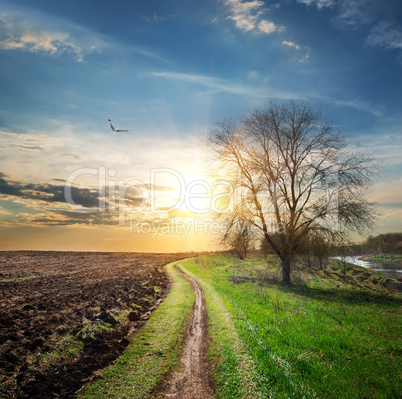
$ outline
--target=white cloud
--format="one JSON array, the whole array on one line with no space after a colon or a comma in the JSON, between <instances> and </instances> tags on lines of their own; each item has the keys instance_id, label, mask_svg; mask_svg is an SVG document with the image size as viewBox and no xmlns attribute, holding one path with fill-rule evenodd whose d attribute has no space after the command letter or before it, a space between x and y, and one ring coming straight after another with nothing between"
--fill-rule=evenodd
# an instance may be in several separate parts
<instances>
[{"instance_id":1,"label":"white cloud","mask_svg":"<svg viewBox=\"0 0 402 399\"><path fill-rule=\"evenodd\" d=\"M367 43L373 46L377 46L382 47L394 49L402 49L402 30L396 27L389 23L381 22L372 27L369 34L367 39Z\"/></svg>"},{"instance_id":2,"label":"white cloud","mask_svg":"<svg viewBox=\"0 0 402 399\"><path fill-rule=\"evenodd\" d=\"M153 72L152 75L156 77L160 77L175 80L191 83L207 87L214 90L235 94L246 95L250 95L252 96L257 94L257 90L244 85L234 83L230 82L224 80L209 76L193 74L189 74L173 72Z\"/></svg>"},{"instance_id":3,"label":"white cloud","mask_svg":"<svg viewBox=\"0 0 402 399\"><path fill-rule=\"evenodd\" d=\"M299 60L297 61L300 63L308 63L308 62L310 58L310 50L308 47L304 46L302 53L303 54ZM298 51L302 50L302 47L296 43L291 41L283 41L282 44L283 45L287 47L292 48Z\"/></svg>"},{"instance_id":4,"label":"white cloud","mask_svg":"<svg viewBox=\"0 0 402 399\"><path fill-rule=\"evenodd\" d=\"M381 2L374 0L337 0L338 12L338 22L352 27L356 27L362 25L369 25L376 21L381 14Z\"/></svg>"},{"instance_id":5,"label":"white cloud","mask_svg":"<svg viewBox=\"0 0 402 399\"><path fill-rule=\"evenodd\" d=\"M258 29L261 33L266 34L270 34L278 30L282 30L281 29L277 27L274 23L266 20L262 20L258 25Z\"/></svg>"},{"instance_id":6,"label":"white cloud","mask_svg":"<svg viewBox=\"0 0 402 399\"><path fill-rule=\"evenodd\" d=\"M311 5L315 5L319 8L328 7L333 6L336 2L336 0L298 0L299 3L301 3L305 4L309 6Z\"/></svg>"},{"instance_id":7,"label":"white cloud","mask_svg":"<svg viewBox=\"0 0 402 399\"><path fill-rule=\"evenodd\" d=\"M316 95L315 98L322 102L327 103L333 104L342 107L350 107L360 111L367 112L372 114L378 117L383 117L383 111L381 108L377 108L373 106L365 100L359 99L345 100L335 99L331 97Z\"/></svg>"},{"instance_id":8,"label":"white cloud","mask_svg":"<svg viewBox=\"0 0 402 399\"><path fill-rule=\"evenodd\" d=\"M58 32L30 31L26 31L19 35L9 35L9 37L1 41L0 42L0 48L4 50L17 50L15 49L25 50L31 52L43 52L51 54L58 54L66 52L75 54L76 57L79 62L83 62L83 50L75 44L68 34Z\"/></svg>"},{"instance_id":9,"label":"white cloud","mask_svg":"<svg viewBox=\"0 0 402 399\"><path fill-rule=\"evenodd\" d=\"M402 161L401 157L402 151L402 133L396 134L387 134L388 129L387 127L383 127L374 134L359 136L358 138L359 146L369 153L374 154L376 159L381 163L382 168L383 168L381 181L384 182L397 178L402 182L402 178L400 175L400 171L402 168ZM388 188L390 190L395 188L401 192L402 188L402 184L398 184ZM401 201L402 195L400 195L398 201ZM397 202L394 198L393 202Z\"/></svg>"},{"instance_id":10,"label":"white cloud","mask_svg":"<svg viewBox=\"0 0 402 399\"><path fill-rule=\"evenodd\" d=\"M248 74L248 78L252 79L256 79L259 78L259 73L257 71L253 70L254 71L250 71Z\"/></svg>"},{"instance_id":11,"label":"white cloud","mask_svg":"<svg viewBox=\"0 0 402 399\"><path fill-rule=\"evenodd\" d=\"M301 63L308 63L308 62L310 58L310 55L308 51L298 62Z\"/></svg>"},{"instance_id":12,"label":"white cloud","mask_svg":"<svg viewBox=\"0 0 402 399\"><path fill-rule=\"evenodd\" d=\"M402 178L397 178L393 177L384 181L377 181L372 188L372 200L383 204L396 203L401 203L402 193Z\"/></svg>"},{"instance_id":13,"label":"white cloud","mask_svg":"<svg viewBox=\"0 0 402 399\"><path fill-rule=\"evenodd\" d=\"M392 0L296 0L300 3L310 6L315 6L320 9L326 7L330 7L334 9L336 14L334 21L339 28L365 29L367 36L366 43L374 47L382 47L390 49L402 49L402 28L400 23L395 23L395 18L393 17L395 4Z\"/></svg>"},{"instance_id":14,"label":"white cloud","mask_svg":"<svg viewBox=\"0 0 402 399\"><path fill-rule=\"evenodd\" d=\"M101 53L107 49L113 49L114 52L132 52L144 57L153 58L165 62L170 62L158 54L149 50L135 46L120 45L119 43L113 42L110 38L81 26L76 25L53 17L29 10L19 11L0 12L0 50L18 50L52 55L69 54L73 55L78 62L83 62L86 55L93 53Z\"/></svg>"},{"instance_id":15,"label":"white cloud","mask_svg":"<svg viewBox=\"0 0 402 399\"><path fill-rule=\"evenodd\" d=\"M27 12L4 12L0 14L0 49L5 50L18 50L56 55L66 53L74 55L78 62L82 62L86 53L101 52L104 48L109 46L105 39L100 35L78 26L69 24L63 21L57 21L40 14L31 14Z\"/></svg>"},{"instance_id":16,"label":"white cloud","mask_svg":"<svg viewBox=\"0 0 402 399\"><path fill-rule=\"evenodd\" d=\"M296 50L300 50L300 46L293 42L289 41L283 41L282 44L289 47L295 48Z\"/></svg>"},{"instance_id":17,"label":"white cloud","mask_svg":"<svg viewBox=\"0 0 402 399\"><path fill-rule=\"evenodd\" d=\"M390 1L388 0L384 0L380 1L376 0L296 0L300 3L310 6L315 6L319 9L326 8L333 8L336 13L336 19L339 24L355 27L361 25L368 25L374 23L380 17L381 19L384 9L387 8L383 6Z\"/></svg>"},{"instance_id":18,"label":"white cloud","mask_svg":"<svg viewBox=\"0 0 402 399\"><path fill-rule=\"evenodd\" d=\"M104 165L107 169L113 168L117 171L116 179L128 180L138 178L145 182L149 181L150 169L167 167L178 171L184 175L200 173L204 164L204 158L200 156L202 145L202 136L194 134L184 139L178 138L175 132L166 129L158 135L155 131L130 133L119 135L111 135L106 120L103 132L94 131L83 125L69 125L62 121L49 121L47 131L30 130L23 134L0 131L0 172L17 180L23 180L29 182L41 181L48 182L54 179L65 179L73 172L82 168L97 168ZM90 175L84 175L80 183L93 184L97 177ZM83 130L86 134L82 135Z\"/></svg>"},{"instance_id":19,"label":"white cloud","mask_svg":"<svg viewBox=\"0 0 402 399\"><path fill-rule=\"evenodd\" d=\"M8 215L6 216L12 215L12 213L8 211L3 208L0 207L0 218L2 214L3 215Z\"/></svg>"},{"instance_id":20,"label":"white cloud","mask_svg":"<svg viewBox=\"0 0 402 399\"><path fill-rule=\"evenodd\" d=\"M272 4L269 8L274 10L275 9L279 9L280 8L280 4L278 3L274 3L276 4Z\"/></svg>"},{"instance_id":21,"label":"white cloud","mask_svg":"<svg viewBox=\"0 0 402 399\"><path fill-rule=\"evenodd\" d=\"M225 0L225 4L231 7L233 14L244 15L249 15L252 11L256 9L260 9L264 4L264 2L258 0L250 1L234 0Z\"/></svg>"},{"instance_id":22,"label":"white cloud","mask_svg":"<svg viewBox=\"0 0 402 399\"><path fill-rule=\"evenodd\" d=\"M143 15L139 16L144 20L149 23L157 22L175 18L176 16L177 15L173 15L166 17L165 15L164 17L160 16L155 13L151 16L147 16Z\"/></svg>"},{"instance_id":23,"label":"white cloud","mask_svg":"<svg viewBox=\"0 0 402 399\"><path fill-rule=\"evenodd\" d=\"M303 98L302 94L295 92L288 92L277 90L271 87L262 86L263 81L259 82L258 87L254 87L243 84L236 83L223 79L217 78L210 76L172 72L154 72L150 75L157 77L190 83L208 88L212 91L221 92L250 97L254 100L257 105L268 99L277 99L294 100ZM254 79L258 77L258 73L252 72L247 76Z\"/></svg>"},{"instance_id":24,"label":"white cloud","mask_svg":"<svg viewBox=\"0 0 402 399\"><path fill-rule=\"evenodd\" d=\"M234 20L236 28L244 32L249 32L253 31L262 34L271 34L274 32L283 30L283 26L277 26L276 24L261 17L265 10L264 7L265 3L263 1L255 0L251 1L233 0L224 0L224 4L231 10L228 19ZM278 8L279 4L275 4L270 8Z\"/></svg>"}]
</instances>

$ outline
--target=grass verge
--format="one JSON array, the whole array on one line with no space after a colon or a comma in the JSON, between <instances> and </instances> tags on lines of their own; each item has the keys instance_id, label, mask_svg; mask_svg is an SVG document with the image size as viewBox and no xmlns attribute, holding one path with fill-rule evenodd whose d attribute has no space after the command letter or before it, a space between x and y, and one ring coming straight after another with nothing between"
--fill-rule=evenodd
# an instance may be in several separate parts
<instances>
[{"instance_id":1,"label":"grass verge","mask_svg":"<svg viewBox=\"0 0 402 399\"><path fill-rule=\"evenodd\" d=\"M179 360L185 334L185 328L191 315L194 295L188 282L178 275L173 269L176 262L167 265L166 270L173 283L171 291L166 298L138 334L133 337L132 341L122 356L117 359L114 364L104 370L101 378L89 386L83 394L78 397L82 399L97 398L146 398L161 381L163 376L172 371L176 366Z\"/></svg>"},{"instance_id":2,"label":"grass verge","mask_svg":"<svg viewBox=\"0 0 402 399\"><path fill-rule=\"evenodd\" d=\"M182 262L182 268L200 281L205 293L210 324L209 330L211 339L209 356L214 368L218 398L252 397L281 398L398 398L402 391L401 376L402 318L400 294L391 295L350 284L346 280L341 284L333 276L333 272L313 274L301 268L295 275L295 283L285 288L273 278L276 268L274 261L256 257L241 261L226 255L213 255L202 259ZM360 269L356 269L356 278L362 278Z\"/></svg>"}]
</instances>

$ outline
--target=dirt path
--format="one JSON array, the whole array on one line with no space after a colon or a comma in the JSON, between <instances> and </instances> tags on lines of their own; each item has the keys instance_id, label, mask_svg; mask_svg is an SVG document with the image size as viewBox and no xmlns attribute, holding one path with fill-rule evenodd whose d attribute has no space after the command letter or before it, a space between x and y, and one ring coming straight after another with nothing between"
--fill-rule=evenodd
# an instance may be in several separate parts
<instances>
[{"instance_id":1,"label":"dirt path","mask_svg":"<svg viewBox=\"0 0 402 399\"><path fill-rule=\"evenodd\" d=\"M190 282L191 287L195 293L195 300L191 322L188 329L181 360L184 365L184 370L177 371L171 377L166 386L165 395L170 398L191 399L205 399L214 398L213 386L207 354L208 326L208 317L205 302L205 298L204 293L198 281L176 268L177 272L184 278Z\"/></svg>"}]
</instances>

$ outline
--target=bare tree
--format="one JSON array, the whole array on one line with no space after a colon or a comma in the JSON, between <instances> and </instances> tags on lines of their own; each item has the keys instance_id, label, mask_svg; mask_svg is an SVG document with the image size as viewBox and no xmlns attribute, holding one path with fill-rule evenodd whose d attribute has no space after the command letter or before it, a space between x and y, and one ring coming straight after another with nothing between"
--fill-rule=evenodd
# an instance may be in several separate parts
<instances>
[{"instance_id":1,"label":"bare tree","mask_svg":"<svg viewBox=\"0 0 402 399\"><path fill-rule=\"evenodd\" d=\"M226 229L223 235L222 240L222 244L226 246L235 251L238 256L242 260L246 258L248 254L254 247L254 233L251 228L251 225L245 220L235 218L231 218L227 223L234 223L231 227Z\"/></svg>"},{"instance_id":2,"label":"bare tree","mask_svg":"<svg viewBox=\"0 0 402 399\"><path fill-rule=\"evenodd\" d=\"M371 183L375 165L370 157L348 146L344 135L328 122L321 112L309 104L292 102L280 104L272 102L264 108L255 110L238 122L226 119L209 131L208 141L214 152L215 188L221 199L219 213L231 221L227 225L229 231L240 220L248 222L260 232L281 261L283 282L290 284L292 265L303 237L311 232L327 238L337 238L346 237L348 231L355 230L360 231L371 223L374 206L364 198L365 190Z\"/></svg>"},{"instance_id":3,"label":"bare tree","mask_svg":"<svg viewBox=\"0 0 402 399\"><path fill-rule=\"evenodd\" d=\"M346 275L347 268L349 267L350 258L351 254L351 246L345 245L339 245L337 246L336 246L335 250L337 257L336 257L338 265L342 271L343 275Z\"/></svg>"},{"instance_id":4,"label":"bare tree","mask_svg":"<svg viewBox=\"0 0 402 399\"><path fill-rule=\"evenodd\" d=\"M323 270L327 264L332 243L329 243L322 235L315 231L311 232L311 231L302 237L298 247L298 260L311 269Z\"/></svg>"}]
</instances>

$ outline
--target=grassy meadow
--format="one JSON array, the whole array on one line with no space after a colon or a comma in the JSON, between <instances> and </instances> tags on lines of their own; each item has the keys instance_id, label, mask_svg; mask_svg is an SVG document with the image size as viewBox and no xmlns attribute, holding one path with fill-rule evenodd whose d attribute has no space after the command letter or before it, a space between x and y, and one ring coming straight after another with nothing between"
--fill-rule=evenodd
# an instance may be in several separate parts
<instances>
[{"instance_id":1,"label":"grassy meadow","mask_svg":"<svg viewBox=\"0 0 402 399\"><path fill-rule=\"evenodd\" d=\"M402 391L401 372L402 333L401 296L392 291L391 279L358 267L348 266L345 277L341 268L335 260L326 270L313 274L300 267L294 274L294 283L288 287L282 286L279 281L277 264L273 258L251 257L243 261L227 255L214 255L181 262L181 269L193 275L199 280L205 292L209 317L210 350L209 355L215 377L218 398L390 398L399 397Z\"/></svg>"}]
</instances>

